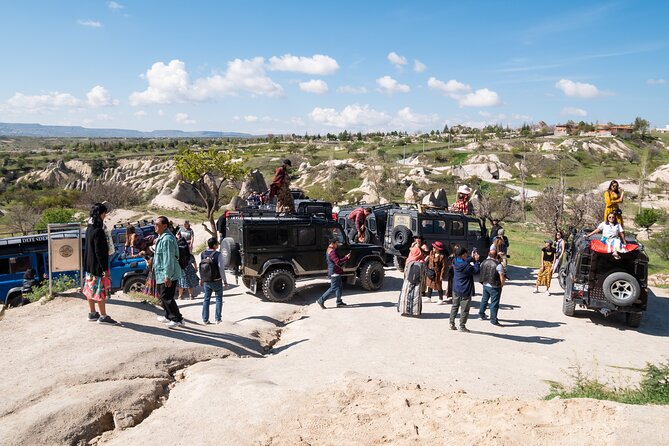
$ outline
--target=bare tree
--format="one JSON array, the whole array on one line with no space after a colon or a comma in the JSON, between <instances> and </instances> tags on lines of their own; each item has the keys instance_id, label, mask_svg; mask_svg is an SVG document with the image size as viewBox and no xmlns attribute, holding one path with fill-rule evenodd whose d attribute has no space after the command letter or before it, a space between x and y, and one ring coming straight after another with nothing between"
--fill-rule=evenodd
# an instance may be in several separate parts
<instances>
[{"instance_id":1,"label":"bare tree","mask_svg":"<svg viewBox=\"0 0 669 446\"><path fill-rule=\"evenodd\" d=\"M541 195L535 199L533 208L540 225L550 231L557 231L562 227L563 221L563 204L564 196L559 186L550 186L546 187Z\"/></svg>"},{"instance_id":2,"label":"bare tree","mask_svg":"<svg viewBox=\"0 0 669 446\"><path fill-rule=\"evenodd\" d=\"M27 235L34 232L36 224L40 220L41 214L36 208L22 203L15 203L10 205L6 209L6 213L2 219L4 224L12 233L17 232L23 235Z\"/></svg>"},{"instance_id":3,"label":"bare tree","mask_svg":"<svg viewBox=\"0 0 669 446\"><path fill-rule=\"evenodd\" d=\"M507 220L516 217L520 214L520 204L512 198L512 193L506 193L494 190L481 191L473 202L475 214L481 217L490 219L494 218L500 220Z\"/></svg>"}]
</instances>

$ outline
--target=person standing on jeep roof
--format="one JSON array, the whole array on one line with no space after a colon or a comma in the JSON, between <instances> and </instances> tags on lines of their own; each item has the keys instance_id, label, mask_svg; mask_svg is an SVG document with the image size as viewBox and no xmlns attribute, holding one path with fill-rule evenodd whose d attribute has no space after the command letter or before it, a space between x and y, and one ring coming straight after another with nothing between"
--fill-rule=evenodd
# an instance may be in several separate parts
<instances>
[{"instance_id":1,"label":"person standing on jeep roof","mask_svg":"<svg viewBox=\"0 0 669 446\"><path fill-rule=\"evenodd\" d=\"M204 288L204 298L202 310L202 320L204 325L209 324L209 305L212 292L215 293L215 319L216 323L220 323L222 319L222 303L223 287L228 288L228 283L226 278L224 261L223 257L218 250L219 242L215 237L208 238L208 249L201 254L200 270L201 284Z\"/></svg>"},{"instance_id":2,"label":"person standing on jeep roof","mask_svg":"<svg viewBox=\"0 0 669 446\"><path fill-rule=\"evenodd\" d=\"M348 215L347 219L352 221L355 225L355 235L353 235L353 230L351 231L353 236L349 237L355 242L364 242L365 233L366 227L366 219L372 212L372 208L364 208L360 207L355 209Z\"/></svg>"},{"instance_id":3,"label":"person standing on jeep roof","mask_svg":"<svg viewBox=\"0 0 669 446\"><path fill-rule=\"evenodd\" d=\"M473 206L470 201L470 197L472 193L472 189L466 185L461 185L457 191L457 197L455 202L451 208L452 212L468 215L473 213Z\"/></svg>"},{"instance_id":4,"label":"person standing on jeep roof","mask_svg":"<svg viewBox=\"0 0 669 446\"><path fill-rule=\"evenodd\" d=\"M290 183L289 168L293 165L289 159L285 159L280 167L276 169L275 175L269 187L269 197L270 199L275 196L277 197L276 212L282 214L291 213L295 213L294 205L294 201L289 187Z\"/></svg>"},{"instance_id":5,"label":"person standing on jeep roof","mask_svg":"<svg viewBox=\"0 0 669 446\"><path fill-rule=\"evenodd\" d=\"M622 212L619 206L624 201L624 191L620 190L618 181L614 180L610 182L608 189L604 193L605 204L604 221L606 221L609 214L613 212L616 217L616 221L622 226L623 222Z\"/></svg>"},{"instance_id":6,"label":"person standing on jeep roof","mask_svg":"<svg viewBox=\"0 0 669 446\"><path fill-rule=\"evenodd\" d=\"M474 285L474 275L480 273L479 256L475 251L472 257L468 257L468 252L465 247L461 247L456 253L454 261L453 303L451 309L449 321L451 330L456 330L455 319L460 309L460 319L459 330L462 332L470 332L466 327L472 296L475 292Z\"/></svg>"},{"instance_id":7,"label":"person standing on jeep roof","mask_svg":"<svg viewBox=\"0 0 669 446\"><path fill-rule=\"evenodd\" d=\"M318 305L323 309L326 308L324 303L331 294L334 293L336 297L336 307L343 307L348 306L341 300L343 284L341 275L344 273L342 266L350 259L350 253L343 257L339 257L336 251L339 240L333 237L329 241L329 245L326 252L326 259L328 267L328 276L331 282L330 288L317 300Z\"/></svg>"},{"instance_id":8,"label":"person standing on jeep roof","mask_svg":"<svg viewBox=\"0 0 669 446\"><path fill-rule=\"evenodd\" d=\"M159 235L155 243L155 251L153 265L153 271L161 304L165 312L165 316L158 317L159 321L167 324L169 328L176 328L185 326L182 315L174 298L178 279L181 279L183 273L178 261L179 251L177 245L177 241L173 233L169 228L170 223L166 216L160 216L155 221L155 232Z\"/></svg>"},{"instance_id":9,"label":"person standing on jeep roof","mask_svg":"<svg viewBox=\"0 0 669 446\"><path fill-rule=\"evenodd\" d=\"M480 281L483 285L482 295L479 310L479 319L484 320L487 318L485 312L488 305L488 300L490 300L490 322L494 325L500 326L497 316L501 297L502 288L505 282L504 270L501 264L497 259L497 252L495 246L491 246L489 252L489 256L481 263L480 267L481 271L480 276Z\"/></svg>"}]
</instances>

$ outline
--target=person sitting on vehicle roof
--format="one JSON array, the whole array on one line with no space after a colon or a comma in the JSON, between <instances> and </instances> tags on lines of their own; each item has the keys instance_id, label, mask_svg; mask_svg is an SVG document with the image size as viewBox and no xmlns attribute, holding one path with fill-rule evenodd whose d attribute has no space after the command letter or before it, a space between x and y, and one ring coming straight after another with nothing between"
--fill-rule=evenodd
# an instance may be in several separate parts
<instances>
[{"instance_id":1,"label":"person sitting on vehicle roof","mask_svg":"<svg viewBox=\"0 0 669 446\"><path fill-rule=\"evenodd\" d=\"M451 209L452 212L460 213L468 215L473 213L473 206L470 201L470 197L472 193L472 189L466 185L461 185L457 191L457 198Z\"/></svg>"},{"instance_id":2,"label":"person sitting on vehicle roof","mask_svg":"<svg viewBox=\"0 0 669 446\"><path fill-rule=\"evenodd\" d=\"M293 213L295 212L293 197L290 190L290 177L288 169L293 165L289 159L285 159L280 167L276 169L275 175L269 187L269 198L277 197L276 212L280 214Z\"/></svg>"},{"instance_id":3,"label":"person sitting on vehicle roof","mask_svg":"<svg viewBox=\"0 0 669 446\"><path fill-rule=\"evenodd\" d=\"M601 231L602 235L601 241L606 244L615 259L620 259L619 252L623 252L623 245L626 244L623 227L617 221L616 216L614 212L609 212L607 216L607 221L600 223L597 228L584 237L589 237Z\"/></svg>"},{"instance_id":4,"label":"person sitting on vehicle roof","mask_svg":"<svg viewBox=\"0 0 669 446\"><path fill-rule=\"evenodd\" d=\"M355 209L348 215L347 219L352 221L355 225L355 232L351 229L350 239L355 242L360 242L364 243L365 240L366 222L367 217L372 213L372 208L364 208L360 207Z\"/></svg>"}]
</instances>

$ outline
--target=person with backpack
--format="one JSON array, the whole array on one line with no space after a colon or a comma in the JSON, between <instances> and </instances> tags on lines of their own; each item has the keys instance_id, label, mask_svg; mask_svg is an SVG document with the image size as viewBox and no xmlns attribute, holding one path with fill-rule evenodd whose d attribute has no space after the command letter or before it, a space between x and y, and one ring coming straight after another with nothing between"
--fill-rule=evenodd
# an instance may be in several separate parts
<instances>
[{"instance_id":1,"label":"person with backpack","mask_svg":"<svg viewBox=\"0 0 669 446\"><path fill-rule=\"evenodd\" d=\"M488 305L490 299L490 321L492 325L500 326L497 316L500 302L501 294L505 281L504 269L498 258L496 246L492 245L489 249L489 256L480 264L480 281L483 287L479 310L479 319L483 320L487 319L485 312Z\"/></svg>"},{"instance_id":2,"label":"person with backpack","mask_svg":"<svg viewBox=\"0 0 669 446\"><path fill-rule=\"evenodd\" d=\"M194 295L193 291L200 281L200 280L197 274L197 266L195 257L190 253L188 253L188 263L184 269L183 267L183 277L178 282L178 298L179 300L183 299L184 290L188 290L189 300L194 300Z\"/></svg>"},{"instance_id":3,"label":"person with backpack","mask_svg":"<svg viewBox=\"0 0 669 446\"><path fill-rule=\"evenodd\" d=\"M228 288L228 284L225 272L224 258L218 250L219 243L216 237L210 237L207 242L208 248L201 255L201 259L199 267L200 277L200 285L204 287L204 298L202 310L202 320L205 325L210 324L209 319L209 309L211 294L215 293L216 302L215 309L215 322L220 323L222 319L222 303L223 287Z\"/></svg>"}]
</instances>

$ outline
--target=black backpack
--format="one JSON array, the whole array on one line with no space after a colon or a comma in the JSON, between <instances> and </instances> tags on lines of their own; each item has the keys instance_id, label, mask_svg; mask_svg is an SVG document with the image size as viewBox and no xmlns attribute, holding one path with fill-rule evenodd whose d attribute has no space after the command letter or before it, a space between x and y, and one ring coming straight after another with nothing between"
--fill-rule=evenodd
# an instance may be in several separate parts
<instances>
[{"instance_id":1,"label":"black backpack","mask_svg":"<svg viewBox=\"0 0 669 446\"><path fill-rule=\"evenodd\" d=\"M218 264L217 254L220 255L219 251L215 251L209 255L202 254L201 261L199 267L199 271L202 282L213 282L221 278L219 269Z\"/></svg>"},{"instance_id":2,"label":"black backpack","mask_svg":"<svg viewBox=\"0 0 669 446\"><path fill-rule=\"evenodd\" d=\"M185 239L181 238L177 240L178 251L179 255L178 261L181 268L184 269L188 266L191 255L188 242Z\"/></svg>"},{"instance_id":3,"label":"black backpack","mask_svg":"<svg viewBox=\"0 0 669 446\"><path fill-rule=\"evenodd\" d=\"M407 279L411 285L417 285L421 283L421 272L422 266L420 262L412 262L409 268L407 275Z\"/></svg>"}]
</instances>

